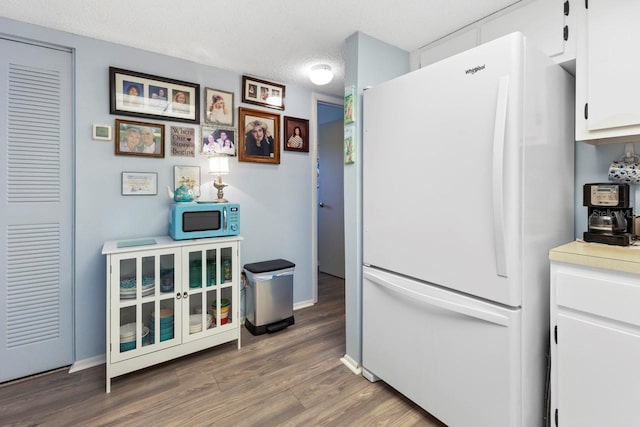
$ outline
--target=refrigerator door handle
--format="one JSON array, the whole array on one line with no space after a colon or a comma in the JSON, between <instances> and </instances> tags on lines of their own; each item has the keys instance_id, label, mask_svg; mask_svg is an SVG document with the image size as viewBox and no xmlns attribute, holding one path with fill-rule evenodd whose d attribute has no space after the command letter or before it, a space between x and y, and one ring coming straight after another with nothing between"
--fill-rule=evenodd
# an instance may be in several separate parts
<instances>
[{"instance_id":1,"label":"refrigerator door handle","mask_svg":"<svg viewBox=\"0 0 640 427\"><path fill-rule=\"evenodd\" d=\"M449 311L472 317L502 326L509 327L509 317L497 313L479 309L432 296L423 294L392 283L384 278L370 272L364 270L364 277L375 283L384 287L394 292L401 294L414 300Z\"/></svg>"},{"instance_id":2,"label":"refrigerator door handle","mask_svg":"<svg viewBox=\"0 0 640 427\"><path fill-rule=\"evenodd\" d=\"M507 278L507 273L504 213L504 151L506 127L506 122L509 87L509 75L500 77L499 81L494 130L492 174L493 198L494 234L496 261L496 272L498 276Z\"/></svg>"}]
</instances>

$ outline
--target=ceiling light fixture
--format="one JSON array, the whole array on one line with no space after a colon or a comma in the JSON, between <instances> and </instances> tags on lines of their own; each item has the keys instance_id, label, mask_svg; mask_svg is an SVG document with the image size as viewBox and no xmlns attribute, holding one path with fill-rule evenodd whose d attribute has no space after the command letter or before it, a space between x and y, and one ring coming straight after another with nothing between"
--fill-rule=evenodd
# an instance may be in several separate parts
<instances>
[{"instance_id":1,"label":"ceiling light fixture","mask_svg":"<svg viewBox=\"0 0 640 427\"><path fill-rule=\"evenodd\" d=\"M319 85L324 85L330 82L333 77L333 73L330 66L326 64L320 64L312 67L309 75L310 79L314 84Z\"/></svg>"}]
</instances>

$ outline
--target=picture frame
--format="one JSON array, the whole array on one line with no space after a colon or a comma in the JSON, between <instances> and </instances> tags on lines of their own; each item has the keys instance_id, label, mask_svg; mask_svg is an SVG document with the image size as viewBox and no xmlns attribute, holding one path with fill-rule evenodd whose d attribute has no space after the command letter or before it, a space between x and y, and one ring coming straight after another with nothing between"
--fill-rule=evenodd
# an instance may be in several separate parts
<instances>
[{"instance_id":1,"label":"picture frame","mask_svg":"<svg viewBox=\"0 0 640 427\"><path fill-rule=\"evenodd\" d=\"M237 132L235 128L216 126L211 127L207 126L202 126L201 136L201 153L209 156L218 155L237 156Z\"/></svg>"},{"instance_id":2,"label":"picture frame","mask_svg":"<svg viewBox=\"0 0 640 427\"><path fill-rule=\"evenodd\" d=\"M109 67L110 105L110 113L128 116L156 119L169 119L180 122L200 123L200 84L186 82L113 67Z\"/></svg>"},{"instance_id":3,"label":"picture frame","mask_svg":"<svg viewBox=\"0 0 640 427\"><path fill-rule=\"evenodd\" d=\"M104 124L92 124L92 137L94 140L98 140L111 141L113 137L112 136L112 126Z\"/></svg>"},{"instance_id":4,"label":"picture frame","mask_svg":"<svg viewBox=\"0 0 640 427\"><path fill-rule=\"evenodd\" d=\"M237 145L238 160L242 162L250 162L276 164L280 164L280 115L263 111L239 107L239 116L238 143ZM262 140L256 142L256 136Z\"/></svg>"},{"instance_id":5,"label":"picture frame","mask_svg":"<svg viewBox=\"0 0 640 427\"><path fill-rule=\"evenodd\" d=\"M115 120L115 155L137 156L161 158L165 158L165 124L149 123L117 119ZM150 143L149 134L151 135L151 141Z\"/></svg>"},{"instance_id":6,"label":"picture frame","mask_svg":"<svg viewBox=\"0 0 640 427\"><path fill-rule=\"evenodd\" d=\"M356 106L355 91L355 87L356 86L352 85L345 88L344 105L344 124L350 124L355 122Z\"/></svg>"},{"instance_id":7,"label":"picture frame","mask_svg":"<svg viewBox=\"0 0 640 427\"><path fill-rule=\"evenodd\" d=\"M344 140L344 164L351 164L355 163L356 149L355 145L354 132L354 125L344 126L343 136Z\"/></svg>"},{"instance_id":8,"label":"picture frame","mask_svg":"<svg viewBox=\"0 0 640 427\"><path fill-rule=\"evenodd\" d=\"M309 152L309 121L310 120L285 116L284 118L283 133L284 131L283 146L285 151Z\"/></svg>"},{"instance_id":9,"label":"picture frame","mask_svg":"<svg viewBox=\"0 0 640 427\"><path fill-rule=\"evenodd\" d=\"M121 193L123 196L146 195L157 195L158 189L158 174L154 172L121 172Z\"/></svg>"},{"instance_id":10,"label":"picture frame","mask_svg":"<svg viewBox=\"0 0 640 427\"><path fill-rule=\"evenodd\" d=\"M170 140L170 152L172 156L181 157L195 157L196 149L196 142L199 138L196 136L197 128L177 126L170 126L169 130Z\"/></svg>"},{"instance_id":11,"label":"picture frame","mask_svg":"<svg viewBox=\"0 0 640 427\"><path fill-rule=\"evenodd\" d=\"M204 90L204 100L203 104L204 108L204 122L211 125L234 126L234 93L206 87Z\"/></svg>"},{"instance_id":12,"label":"picture frame","mask_svg":"<svg viewBox=\"0 0 640 427\"><path fill-rule=\"evenodd\" d=\"M184 183L189 189L193 191L194 197L200 197L200 188L201 182L200 175L201 171L200 166L174 166L174 190L178 188Z\"/></svg>"},{"instance_id":13,"label":"picture frame","mask_svg":"<svg viewBox=\"0 0 640 427\"><path fill-rule=\"evenodd\" d=\"M283 85L243 75L242 80L242 102L280 110L284 110L285 86ZM242 124L238 127L242 128Z\"/></svg>"}]
</instances>

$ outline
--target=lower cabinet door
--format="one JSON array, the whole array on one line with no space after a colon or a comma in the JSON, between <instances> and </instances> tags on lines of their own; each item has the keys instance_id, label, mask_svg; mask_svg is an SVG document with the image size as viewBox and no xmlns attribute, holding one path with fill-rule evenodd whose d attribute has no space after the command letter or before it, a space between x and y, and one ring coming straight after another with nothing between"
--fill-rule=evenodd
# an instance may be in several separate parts
<instances>
[{"instance_id":1,"label":"lower cabinet door","mask_svg":"<svg viewBox=\"0 0 640 427\"><path fill-rule=\"evenodd\" d=\"M558 425L565 427L598 427L607 426L626 427L639 426L640 414L637 408L640 401L640 357L640 330L578 314L560 313L557 317L558 334L557 355L557 391Z\"/></svg>"}]
</instances>

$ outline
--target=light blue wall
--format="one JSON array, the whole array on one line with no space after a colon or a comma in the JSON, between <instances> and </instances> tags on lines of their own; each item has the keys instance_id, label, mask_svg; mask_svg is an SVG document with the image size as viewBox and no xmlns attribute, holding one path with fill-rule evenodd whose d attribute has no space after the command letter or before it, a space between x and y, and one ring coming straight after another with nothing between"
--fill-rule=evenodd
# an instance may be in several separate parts
<instances>
[{"instance_id":1,"label":"light blue wall","mask_svg":"<svg viewBox=\"0 0 640 427\"><path fill-rule=\"evenodd\" d=\"M361 275L362 253L362 140L362 95L364 87L376 85L410 71L409 53L396 47L375 39L365 34L359 32L350 36L346 42L345 86L354 85L357 93L355 116L354 147L356 155L356 163L346 165L344 170L345 228L345 266L346 342L346 355L359 364L362 360L361 329L361 299L362 279Z\"/></svg>"},{"instance_id":2,"label":"light blue wall","mask_svg":"<svg viewBox=\"0 0 640 427\"><path fill-rule=\"evenodd\" d=\"M92 123L114 124L116 118L128 117L109 115L109 66L191 82L235 93L236 108L240 104L241 74L140 50L0 18L0 32L13 38L28 39L73 48L75 61L75 222L75 359L80 360L105 353L105 259L100 252L104 241L166 234L169 203L165 188L173 183L173 165L197 165L201 167L203 184L212 191L211 181L207 174L207 157L197 154L195 158L172 157L167 142L164 159L114 156L114 142L91 140ZM281 165L239 163L235 157L230 163L230 173L226 178L225 197L241 204L242 264L277 258L288 259L296 264L294 279L294 303L312 302L311 241L309 222L311 218L311 155L283 151L281 143ZM120 193L121 171L158 172L159 196L122 197ZM286 111L263 109L284 116L311 118L311 92L306 89L287 84ZM176 122L128 118L165 124L168 136L170 126L197 127L193 125Z\"/></svg>"}]
</instances>

